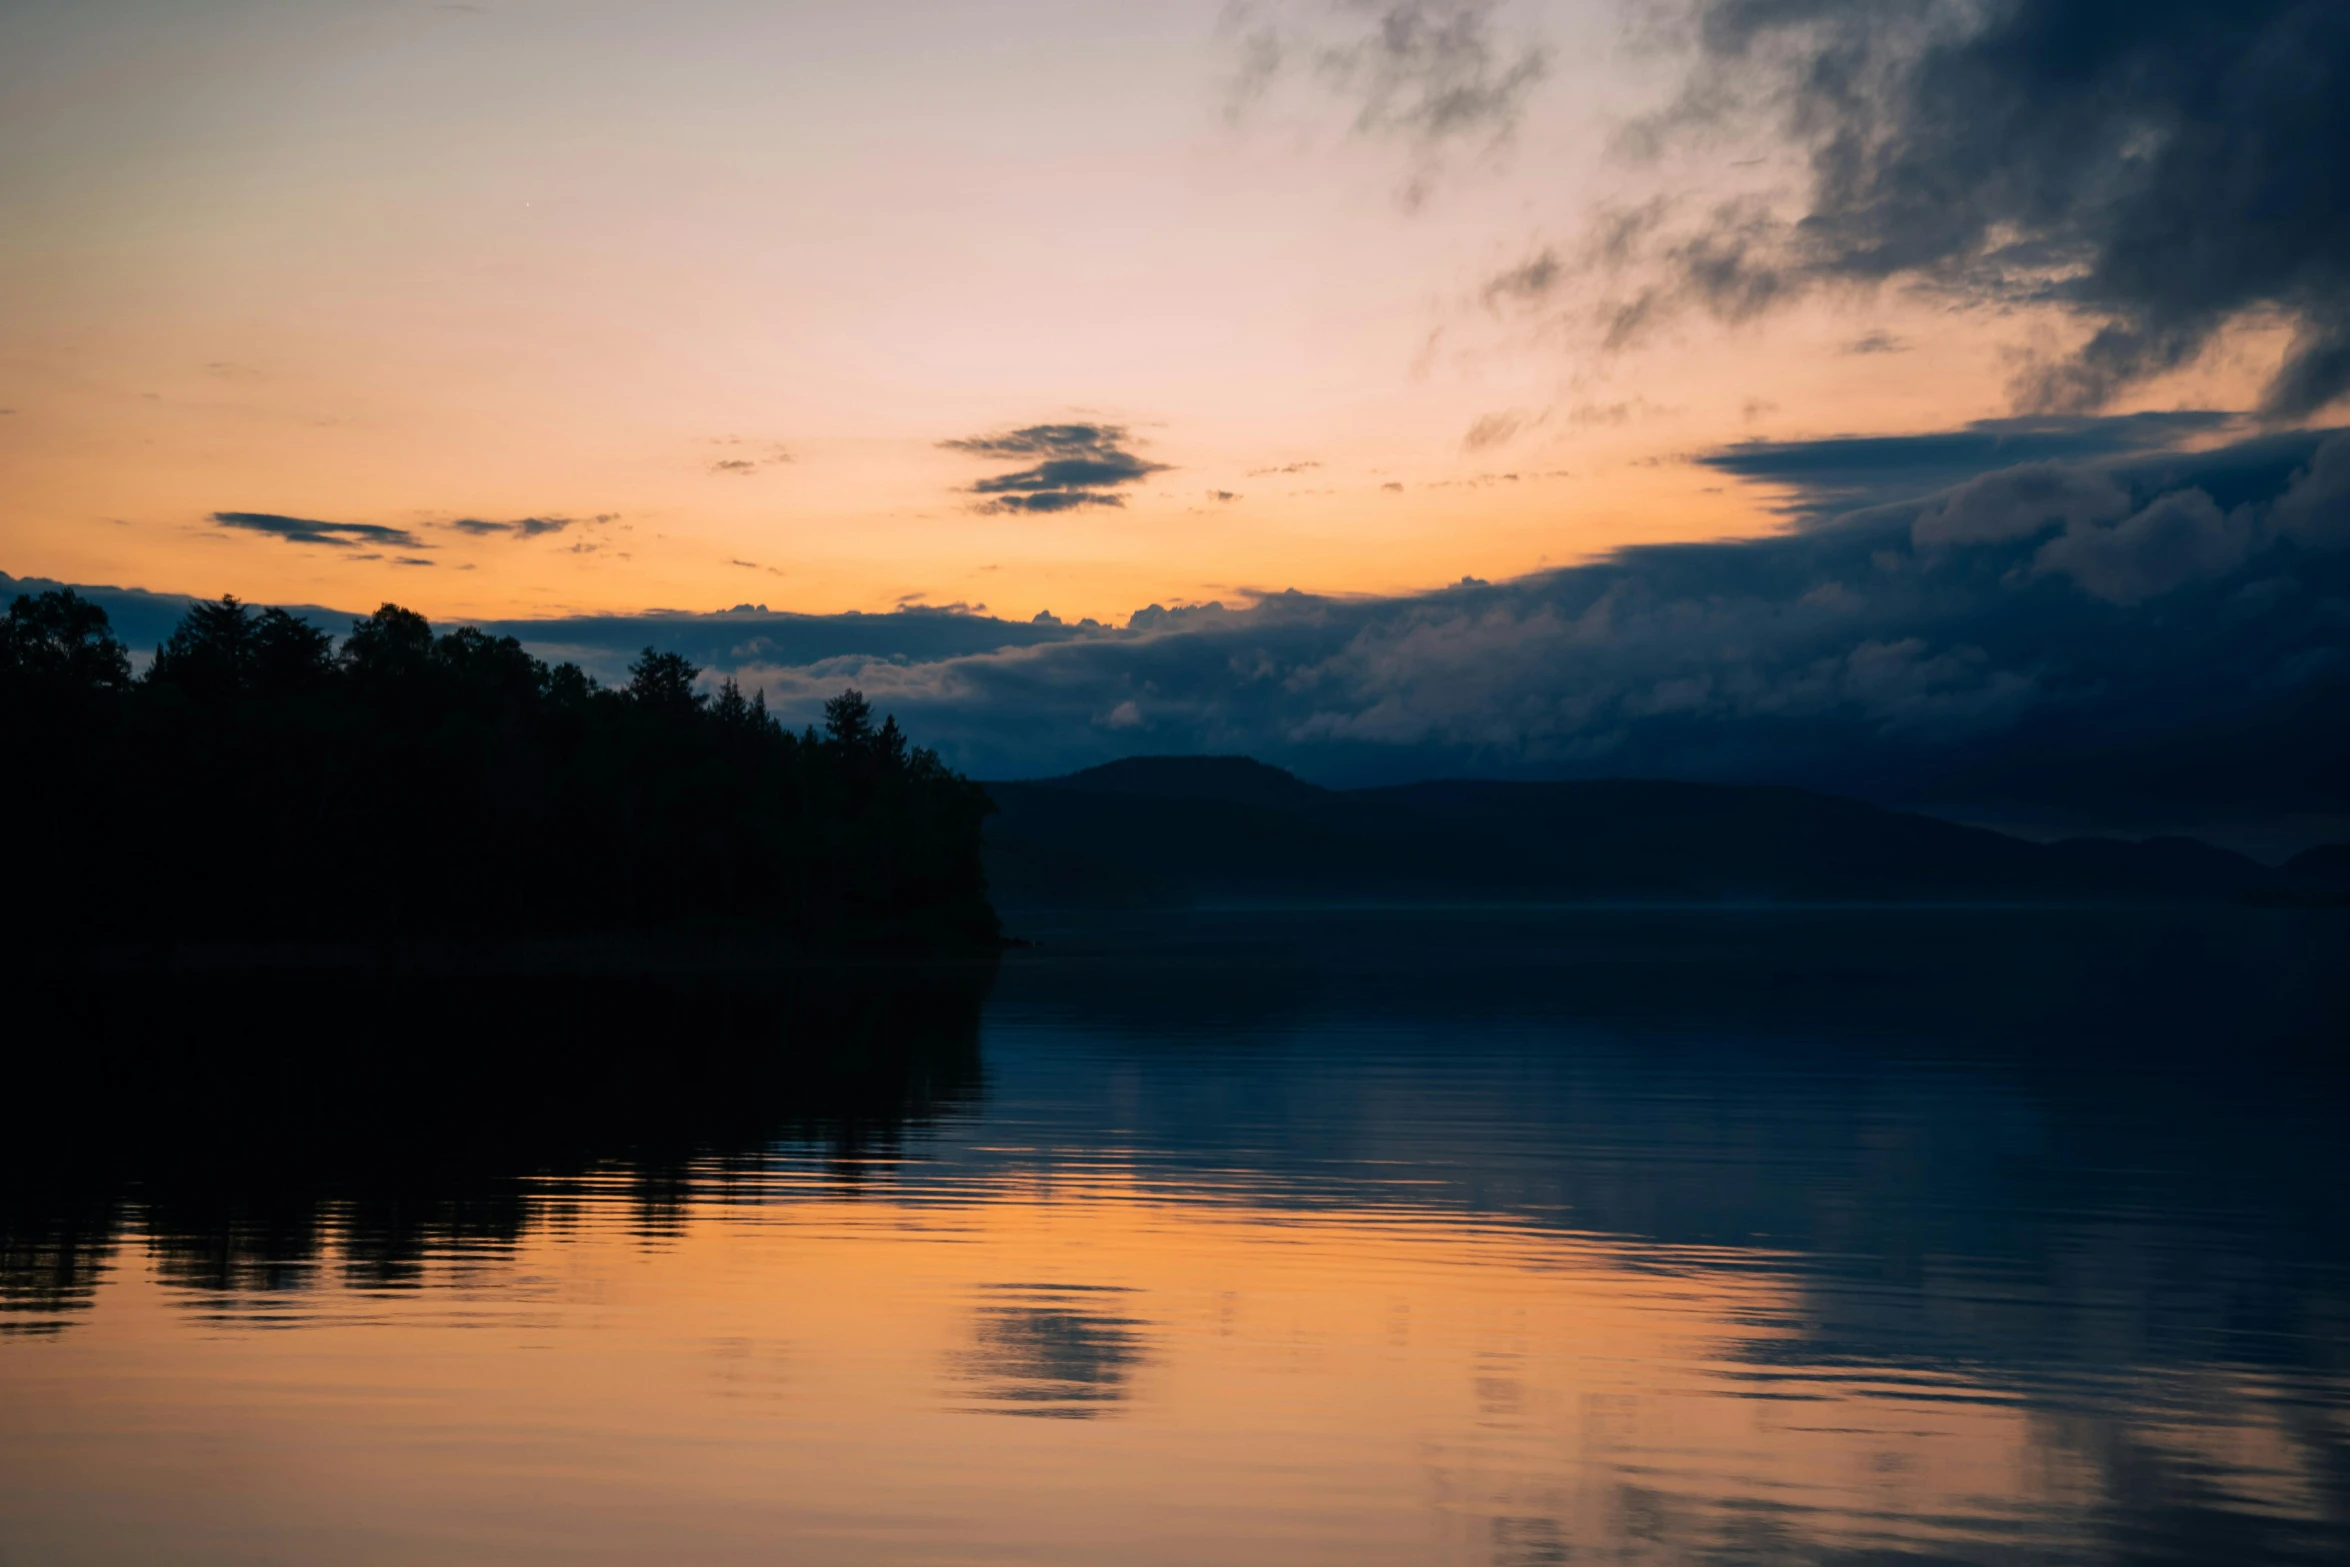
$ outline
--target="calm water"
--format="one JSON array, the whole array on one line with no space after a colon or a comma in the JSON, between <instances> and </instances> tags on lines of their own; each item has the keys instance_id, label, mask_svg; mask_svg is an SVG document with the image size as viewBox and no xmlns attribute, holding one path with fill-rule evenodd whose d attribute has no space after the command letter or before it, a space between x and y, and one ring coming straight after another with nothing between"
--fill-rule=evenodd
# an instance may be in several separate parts
<instances>
[{"instance_id":1,"label":"calm water","mask_svg":"<svg viewBox=\"0 0 2350 1567\"><path fill-rule=\"evenodd\" d=\"M774 995L636 988L221 981L157 996L86 995L12 1046L27 1063L0 1207L0 1563L1288 1563L2340 1561L2350 1554L2350 1227L2341 1068L2350 921L2314 915L1395 913L1192 916L1048 937L990 974L811 973Z\"/></svg>"}]
</instances>

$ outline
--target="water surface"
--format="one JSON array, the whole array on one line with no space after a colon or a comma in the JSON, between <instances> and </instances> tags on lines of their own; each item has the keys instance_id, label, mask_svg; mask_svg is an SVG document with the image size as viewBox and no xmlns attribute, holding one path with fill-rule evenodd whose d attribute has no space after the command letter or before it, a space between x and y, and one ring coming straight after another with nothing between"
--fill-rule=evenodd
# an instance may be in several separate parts
<instances>
[{"instance_id":1,"label":"water surface","mask_svg":"<svg viewBox=\"0 0 2350 1567\"><path fill-rule=\"evenodd\" d=\"M575 987L220 980L43 1024L0 1207L0 1563L2333 1561L2350 1551L2350 1227L2344 1217L2342 920L2301 913L1372 911L1184 915L1045 935L990 974L853 969L790 977L777 994Z\"/></svg>"}]
</instances>

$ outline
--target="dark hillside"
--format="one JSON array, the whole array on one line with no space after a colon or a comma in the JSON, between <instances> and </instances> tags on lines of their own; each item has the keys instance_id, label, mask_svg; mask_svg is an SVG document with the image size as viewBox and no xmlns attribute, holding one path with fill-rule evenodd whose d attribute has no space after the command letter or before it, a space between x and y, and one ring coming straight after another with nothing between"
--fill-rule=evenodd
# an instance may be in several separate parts
<instances>
[{"instance_id":1,"label":"dark hillside","mask_svg":"<svg viewBox=\"0 0 2350 1567\"><path fill-rule=\"evenodd\" d=\"M1082 906L1103 902L1395 900L1556 901L1965 901L2082 902L2233 899L2298 885L2301 879L2197 842L2082 840L2053 846L1801 789L1628 780L1520 783L1452 780L1352 791L1328 791L1246 758L1134 758L1061 778L986 785L1001 814L989 829L989 872L1001 905ZM1097 886L1115 883L1120 896L1104 900L1058 869L1079 865Z\"/></svg>"}]
</instances>

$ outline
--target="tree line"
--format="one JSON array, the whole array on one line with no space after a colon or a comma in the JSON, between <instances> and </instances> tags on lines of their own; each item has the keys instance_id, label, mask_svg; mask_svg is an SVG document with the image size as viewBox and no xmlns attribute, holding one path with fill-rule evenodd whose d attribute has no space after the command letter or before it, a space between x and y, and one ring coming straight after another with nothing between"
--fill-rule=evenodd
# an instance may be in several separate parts
<instances>
[{"instance_id":1,"label":"tree line","mask_svg":"<svg viewBox=\"0 0 2350 1567\"><path fill-rule=\"evenodd\" d=\"M239 939L331 941L405 935L499 935L755 926L803 936L917 935L981 940L995 933L978 856L987 796L849 690L825 704L823 730L792 731L729 680L710 693L684 657L647 648L618 688L469 626L436 633L421 614L387 603L340 640L287 612L226 599L195 604L139 676L99 607L67 589L17 597L0 627L0 733L7 735L16 908L60 938L123 941Z\"/></svg>"}]
</instances>

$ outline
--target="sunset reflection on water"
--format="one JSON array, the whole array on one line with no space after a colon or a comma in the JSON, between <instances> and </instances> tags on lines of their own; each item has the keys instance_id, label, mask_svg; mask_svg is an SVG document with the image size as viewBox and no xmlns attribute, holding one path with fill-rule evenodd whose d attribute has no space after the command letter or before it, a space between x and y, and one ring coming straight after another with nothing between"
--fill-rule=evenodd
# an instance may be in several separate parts
<instances>
[{"instance_id":1,"label":"sunset reflection on water","mask_svg":"<svg viewBox=\"0 0 2350 1567\"><path fill-rule=\"evenodd\" d=\"M18 1313L0 1343L0 1559L14 1561L1554 1562L1572 1560L2323 1560L2344 1543L2343 1266L2242 1186L2097 1162L2116 1144L2179 1167L2178 1142L2082 1134L2060 1092L1999 1060L1828 1057L1755 1042L1703 1049L1511 1002L1464 1024L1364 1013L1346 985L1250 997L1231 1015L1107 1023L1047 974L1008 975L981 1031L986 1086L888 1146L854 1150L787 1138L758 1149L516 1177L500 1225L441 1207L399 1267L386 1267L368 1211L325 1198L300 1230L226 1213L203 1240L127 1199L121 1231L77 1296ZM2182 1211L2169 1176L2202 1183L2201 1210Z\"/></svg>"}]
</instances>

